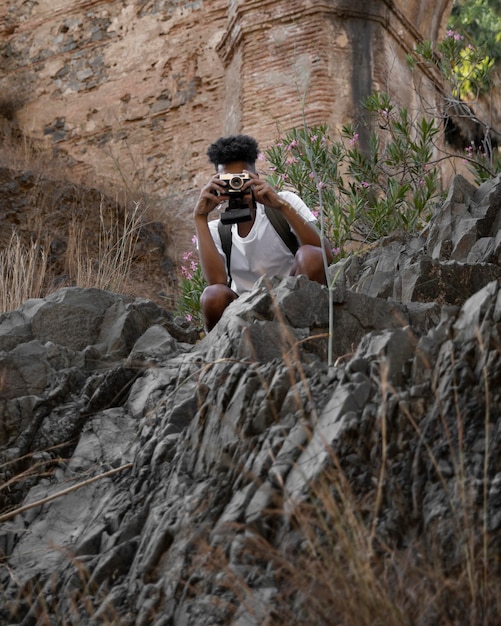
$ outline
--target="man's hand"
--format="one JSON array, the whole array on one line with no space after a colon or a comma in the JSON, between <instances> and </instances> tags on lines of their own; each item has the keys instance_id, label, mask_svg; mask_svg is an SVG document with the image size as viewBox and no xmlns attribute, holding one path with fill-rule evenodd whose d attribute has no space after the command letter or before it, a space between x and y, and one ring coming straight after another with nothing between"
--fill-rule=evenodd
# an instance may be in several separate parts
<instances>
[{"instance_id":1,"label":"man's hand","mask_svg":"<svg viewBox=\"0 0 501 626\"><path fill-rule=\"evenodd\" d=\"M225 194L226 185L225 182L220 180L218 173L211 178L211 179L202 189L198 200L194 210L194 217L201 216L206 216L224 201L229 199L229 196Z\"/></svg>"},{"instance_id":2,"label":"man's hand","mask_svg":"<svg viewBox=\"0 0 501 626\"><path fill-rule=\"evenodd\" d=\"M332 259L332 247L327 239L322 240L320 234L313 224L307 221L286 201L277 192L267 181L260 179L258 175L254 172L246 171L252 178L243 185L242 190L251 189L256 200L266 206L270 206L281 212L288 222L299 240L301 246L306 245L317 247L324 246L326 253L329 264Z\"/></svg>"},{"instance_id":3,"label":"man's hand","mask_svg":"<svg viewBox=\"0 0 501 626\"><path fill-rule=\"evenodd\" d=\"M208 285L219 284L226 285L227 281L226 265L214 242L209 228L208 215L213 210L224 200L229 199L225 192L225 185L224 181L220 181L219 176L215 175L211 179L202 189L193 213L196 234L198 241L198 249L201 268Z\"/></svg>"},{"instance_id":4,"label":"man's hand","mask_svg":"<svg viewBox=\"0 0 501 626\"><path fill-rule=\"evenodd\" d=\"M256 201L264 205L273 207L280 210L283 206L284 202L277 192L266 180L259 178L257 173L246 170L243 170L250 176L250 180L245 183L242 187L242 191L251 190Z\"/></svg>"}]
</instances>

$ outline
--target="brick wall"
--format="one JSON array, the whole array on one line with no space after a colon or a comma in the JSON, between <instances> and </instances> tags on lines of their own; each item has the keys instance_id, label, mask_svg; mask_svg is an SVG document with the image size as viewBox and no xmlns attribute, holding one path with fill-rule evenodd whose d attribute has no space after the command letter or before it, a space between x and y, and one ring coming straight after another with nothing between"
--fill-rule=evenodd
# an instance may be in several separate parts
<instances>
[{"instance_id":1,"label":"brick wall","mask_svg":"<svg viewBox=\"0 0 501 626\"><path fill-rule=\"evenodd\" d=\"M435 38L443 31L453 0L357 0L120 0L12 0L0 7L0 95L20 102L14 121L22 134L63 154L75 173L118 181L165 197L195 189L211 171L205 156L206 145L222 133L244 131L255 135L264 147L276 137L278 131L300 124L304 110L308 123L325 122L339 126L360 116L359 99L376 87L393 90L403 104L416 103L404 58L418 37ZM426 76L420 88L434 90Z\"/></svg>"}]
</instances>

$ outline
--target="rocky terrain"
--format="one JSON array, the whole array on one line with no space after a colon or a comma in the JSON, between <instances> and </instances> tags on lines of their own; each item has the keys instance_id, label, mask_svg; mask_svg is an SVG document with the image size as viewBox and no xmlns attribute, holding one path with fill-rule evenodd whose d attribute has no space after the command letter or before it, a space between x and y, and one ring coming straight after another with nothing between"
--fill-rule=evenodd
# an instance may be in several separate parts
<instances>
[{"instance_id":1,"label":"rocky terrain","mask_svg":"<svg viewBox=\"0 0 501 626\"><path fill-rule=\"evenodd\" d=\"M330 268L331 290L302 278L262 280L229 308L216 328L201 341L155 302L96 290L65 288L0 316L0 622L11 625L64 624L176 625L347 624L497 624L501 517L501 292L501 175L477 188L457 176L443 205L437 209L425 232L418 235L396 234Z\"/></svg>"}]
</instances>

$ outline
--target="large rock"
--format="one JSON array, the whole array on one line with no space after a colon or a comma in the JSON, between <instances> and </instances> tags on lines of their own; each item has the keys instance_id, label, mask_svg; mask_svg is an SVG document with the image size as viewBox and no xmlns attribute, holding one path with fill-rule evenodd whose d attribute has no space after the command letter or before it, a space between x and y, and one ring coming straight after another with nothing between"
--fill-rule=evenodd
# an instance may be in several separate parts
<instances>
[{"instance_id":1,"label":"large rock","mask_svg":"<svg viewBox=\"0 0 501 626\"><path fill-rule=\"evenodd\" d=\"M482 287L501 276L500 264L501 244L500 226L501 190L501 175L482 184L477 190L461 176L455 177L445 203L434 215L425 232L419 235L412 235L402 232L383 239L370 250L342 260L329 268L330 281L338 287L405 304L411 302L432 302L442 305L460 305Z\"/></svg>"}]
</instances>

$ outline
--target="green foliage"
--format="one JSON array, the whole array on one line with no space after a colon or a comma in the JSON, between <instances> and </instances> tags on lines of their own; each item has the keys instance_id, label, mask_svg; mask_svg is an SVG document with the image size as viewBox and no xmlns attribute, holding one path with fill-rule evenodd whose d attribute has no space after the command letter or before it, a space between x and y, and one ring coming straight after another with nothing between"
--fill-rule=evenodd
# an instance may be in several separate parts
<instances>
[{"instance_id":1,"label":"green foliage","mask_svg":"<svg viewBox=\"0 0 501 626\"><path fill-rule=\"evenodd\" d=\"M459 115L474 118L472 123L482 125L482 121L475 118L472 111L462 103L474 101L492 87L492 77L494 68L501 60L501 0L459 0L455 6L448 24L449 28L444 39L435 45L429 41L425 41L415 46L414 54L408 56L408 63L411 68L419 64L427 64L437 68L448 84L450 96L446 108L450 106L453 111L460 111ZM483 124L485 131L480 145L472 144L465 149L464 160L474 177L474 183L479 184L492 177L501 169L501 157L497 148L491 145L490 124Z\"/></svg>"},{"instance_id":2,"label":"green foliage","mask_svg":"<svg viewBox=\"0 0 501 626\"><path fill-rule=\"evenodd\" d=\"M428 40L416 46L416 51L421 58L418 62L415 56L409 55L409 63L424 62L435 65L451 84L451 92L454 97L472 101L485 93L491 88L492 69L501 61L501 0L457 0L449 17L447 35L436 47Z\"/></svg>"},{"instance_id":3,"label":"green foliage","mask_svg":"<svg viewBox=\"0 0 501 626\"><path fill-rule=\"evenodd\" d=\"M465 36L451 29L446 32L446 37L438 43L436 47L429 41L425 41L416 45L415 54L407 57L409 66L413 67L419 63L423 63L435 66L450 84L450 91L454 98L466 100L474 100L491 87L491 77L494 66L494 59L489 56L482 47L477 47L470 43L466 43Z\"/></svg>"},{"instance_id":4,"label":"green foliage","mask_svg":"<svg viewBox=\"0 0 501 626\"><path fill-rule=\"evenodd\" d=\"M501 0L456 0L448 22L448 28L461 34L476 47L483 49L486 55L496 63L501 62Z\"/></svg>"},{"instance_id":5,"label":"green foliage","mask_svg":"<svg viewBox=\"0 0 501 626\"><path fill-rule=\"evenodd\" d=\"M200 304L200 298L206 286L206 282L201 269L197 254L192 251L188 251L183 254L183 261L181 268L180 294L177 304L177 313L188 321L199 327L203 327L203 319Z\"/></svg>"},{"instance_id":6,"label":"green foliage","mask_svg":"<svg viewBox=\"0 0 501 626\"><path fill-rule=\"evenodd\" d=\"M376 93L364 101L365 109L372 114L372 127L379 131L366 131L366 144L362 149L360 133L351 125L343 127L339 141L332 140L328 128L324 125L301 129L293 129L266 151L266 156L272 166L272 173L269 177L269 182L280 190L286 185L294 188L310 208L322 212L325 232L334 246L344 255L346 243L355 235L366 241L374 241L398 229L414 231L422 225L439 193L439 172L432 163L433 139L439 131L433 120L423 118L412 119L405 108L396 109L387 94Z\"/></svg>"}]
</instances>

